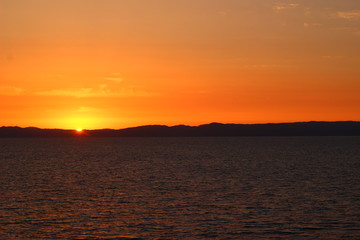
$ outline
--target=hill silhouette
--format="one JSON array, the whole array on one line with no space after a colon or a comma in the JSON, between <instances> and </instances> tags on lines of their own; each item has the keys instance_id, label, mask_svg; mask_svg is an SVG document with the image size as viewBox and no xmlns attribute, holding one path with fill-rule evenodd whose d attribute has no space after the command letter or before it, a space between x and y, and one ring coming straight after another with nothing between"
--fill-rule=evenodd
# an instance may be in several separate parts
<instances>
[{"instance_id":1,"label":"hill silhouette","mask_svg":"<svg viewBox=\"0 0 360 240\"><path fill-rule=\"evenodd\" d=\"M176 125L178 126L154 125L150 125L134 127L122 129L109 129L85 130L80 134L73 130L55 129L44 129L32 127L25 128L15 127L0 127L0 137L88 137L207 137L236 136L360 136L360 122L351 121L341 122L316 122L311 122L279 123L257 124L231 124L213 123L196 126Z\"/></svg>"}]
</instances>

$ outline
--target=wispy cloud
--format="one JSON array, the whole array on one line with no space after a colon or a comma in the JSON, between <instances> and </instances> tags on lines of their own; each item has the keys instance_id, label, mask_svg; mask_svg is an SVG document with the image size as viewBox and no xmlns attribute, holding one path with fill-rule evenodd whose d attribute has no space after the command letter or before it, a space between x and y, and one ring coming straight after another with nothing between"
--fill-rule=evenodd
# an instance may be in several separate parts
<instances>
[{"instance_id":1,"label":"wispy cloud","mask_svg":"<svg viewBox=\"0 0 360 240\"><path fill-rule=\"evenodd\" d=\"M336 13L338 14L336 14L338 18L340 18L348 20L360 20L360 10L356 10L352 11L341 11Z\"/></svg>"},{"instance_id":2,"label":"wispy cloud","mask_svg":"<svg viewBox=\"0 0 360 240\"><path fill-rule=\"evenodd\" d=\"M306 28L313 27L319 27L323 26L323 24L317 23L308 23L306 22L302 25Z\"/></svg>"},{"instance_id":3,"label":"wispy cloud","mask_svg":"<svg viewBox=\"0 0 360 240\"><path fill-rule=\"evenodd\" d=\"M12 86L0 86L0 95L7 96L18 96L24 93L24 89L18 87Z\"/></svg>"},{"instance_id":4,"label":"wispy cloud","mask_svg":"<svg viewBox=\"0 0 360 240\"><path fill-rule=\"evenodd\" d=\"M301 4L293 3L277 3L273 6L273 10L277 11L281 11L289 9L293 9L299 7L300 5Z\"/></svg>"},{"instance_id":5,"label":"wispy cloud","mask_svg":"<svg viewBox=\"0 0 360 240\"><path fill-rule=\"evenodd\" d=\"M45 96L71 97L82 98L89 98L94 97L92 98L100 97L104 98L113 97L147 97L155 95L155 94L150 93L143 90L140 90L128 88L127 89L123 88L118 90L112 90L108 88L106 84L102 84L97 88L81 88L61 89L57 89L37 92L36 95Z\"/></svg>"},{"instance_id":6,"label":"wispy cloud","mask_svg":"<svg viewBox=\"0 0 360 240\"><path fill-rule=\"evenodd\" d=\"M121 77L108 77L106 78L103 79L105 80L117 82L122 82L125 80Z\"/></svg>"},{"instance_id":7,"label":"wispy cloud","mask_svg":"<svg viewBox=\"0 0 360 240\"><path fill-rule=\"evenodd\" d=\"M121 73L113 73L109 76L104 78L104 80L110 81L117 82L119 83L124 81L124 80Z\"/></svg>"},{"instance_id":8,"label":"wispy cloud","mask_svg":"<svg viewBox=\"0 0 360 240\"><path fill-rule=\"evenodd\" d=\"M94 95L99 95L99 93L94 91L92 88L74 88L72 89L57 89L45 91L41 91L36 93L37 95L46 96L55 96L74 97L79 97L77 98L96 96Z\"/></svg>"}]
</instances>

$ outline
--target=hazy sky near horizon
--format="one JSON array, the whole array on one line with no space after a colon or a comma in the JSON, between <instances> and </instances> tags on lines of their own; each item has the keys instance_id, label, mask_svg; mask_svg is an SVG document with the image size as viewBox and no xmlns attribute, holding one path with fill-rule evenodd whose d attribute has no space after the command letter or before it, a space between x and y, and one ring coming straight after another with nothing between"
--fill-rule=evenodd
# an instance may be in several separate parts
<instances>
[{"instance_id":1,"label":"hazy sky near horizon","mask_svg":"<svg viewBox=\"0 0 360 240\"><path fill-rule=\"evenodd\" d=\"M341 120L360 120L360 0L92 0L0 0L0 125L34 126L52 128L119 128L147 124L185 124L194 125L216 121L230 123L288 122L318 120L334 121Z\"/></svg>"}]
</instances>

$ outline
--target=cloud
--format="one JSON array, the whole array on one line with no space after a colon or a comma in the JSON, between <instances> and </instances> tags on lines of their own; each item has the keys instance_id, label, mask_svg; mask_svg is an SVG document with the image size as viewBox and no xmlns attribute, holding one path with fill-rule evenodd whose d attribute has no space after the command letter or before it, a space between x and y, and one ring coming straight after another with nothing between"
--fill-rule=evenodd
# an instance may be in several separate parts
<instances>
[{"instance_id":1,"label":"cloud","mask_svg":"<svg viewBox=\"0 0 360 240\"><path fill-rule=\"evenodd\" d=\"M110 81L117 82L119 83L124 81L123 77L121 75L123 74L119 73L113 73L109 76L104 78L104 80Z\"/></svg>"},{"instance_id":2,"label":"cloud","mask_svg":"<svg viewBox=\"0 0 360 240\"><path fill-rule=\"evenodd\" d=\"M46 91L41 91L36 93L36 95L45 96L71 97L82 98L89 98L94 97L92 98L100 97L104 98L113 97L147 97L156 95L142 90L132 89L127 89L123 88L119 90L112 90L108 88L106 84L102 84L97 88L81 88L61 89L57 89Z\"/></svg>"},{"instance_id":3,"label":"cloud","mask_svg":"<svg viewBox=\"0 0 360 240\"><path fill-rule=\"evenodd\" d=\"M308 23L306 22L302 25L306 28L313 27L319 27L323 26L323 24L317 23Z\"/></svg>"},{"instance_id":4,"label":"cloud","mask_svg":"<svg viewBox=\"0 0 360 240\"><path fill-rule=\"evenodd\" d=\"M105 80L117 82L122 82L125 80L121 77L108 77L106 78L103 79Z\"/></svg>"},{"instance_id":5,"label":"cloud","mask_svg":"<svg viewBox=\"0 0 360 240\"><path fill-rule=\"evenodd\" d=\"M99 94L97 93L95 93L92 88L78 88L76 89L57 89L46 91L41 91L36 93L37 95L46 96L56 96L75 97L81 98L84 97L89 97L94 96Z\"/></svg>"},{"instance_id":6,"label":"cloud","mask_svg":"<svg viewBox=\"0 0 360 240\"><path fill-rule=\"evenodd\" d=\"M7 96L18 96L24 93L24 89L12 86L0 86L0 95Z\"/></svg>"},{"instance_id":7,"label":"cloud","mask_svg":"<svg viewBox=\"0 0 360 240\"><path fill-rule=\"evenodd\" d=\"M277 3L274 7L273 5L273 10L279 11L283 11L284 10L298 8L296 7L300 6L300 4L292 3Z\"/></svg>"},{"instance_id":8,"label":"cloud","mask_svg":"<svg viewBox=\"0 0 360 240\"><path fill-rule=\"evenodd\" d=\"M336 13L338 14L336 14L338 18L349 20L360 20L360 10L356 10L354 11L341 11Z\"/></svg>"}]
</instances>

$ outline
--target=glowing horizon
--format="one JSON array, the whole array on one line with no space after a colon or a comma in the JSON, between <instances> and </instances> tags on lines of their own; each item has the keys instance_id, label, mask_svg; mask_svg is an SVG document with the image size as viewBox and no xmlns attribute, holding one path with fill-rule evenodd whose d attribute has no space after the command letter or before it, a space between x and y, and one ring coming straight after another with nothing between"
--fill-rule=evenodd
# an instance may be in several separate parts
<instances>
[{"instance_id":1,"label":"glowing horizon","mask_svg":"<svg viewBox=\"0 0 360 240\"><path fill-rule=\"evenodd\" d=\"M318 0L253 0L249 1L215 0L177 1L155 0L78 0L74 1L52 0L0 0L0 96L0 126L10 126L71 129L84 129L121 128L153 124L176 125L180 124L197 125L213 122L232 123L266 123L320 121L360 121L360 47L360 0Z\"/></svg>"}]
</instances>

